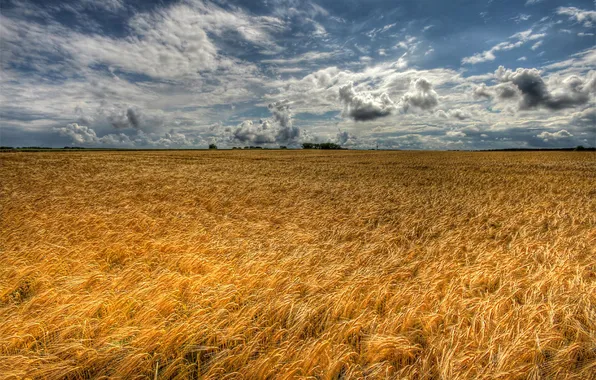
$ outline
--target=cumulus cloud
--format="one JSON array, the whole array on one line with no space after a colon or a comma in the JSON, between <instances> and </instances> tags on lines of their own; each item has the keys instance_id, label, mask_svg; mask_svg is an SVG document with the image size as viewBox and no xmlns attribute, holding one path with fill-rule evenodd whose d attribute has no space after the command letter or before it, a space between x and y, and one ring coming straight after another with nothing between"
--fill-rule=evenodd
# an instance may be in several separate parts
<instances>
[{"instance_id":1,"label":"cumulus cloud","mask_svg":"<svg viewBox=\"0 0 596 380\"><path fill-rule=\"evenodd\" d=\"M436 116L446 119L451 118L456 119L462 121L468 119L472 117L470 113L464 110L458 109L453 109L451 110L446 111L442 110L439 110L435 112Z\"/></svg>"},{"instance_id":2,"label":"cumulus cloud","mask_svg":"<svg viewBox=\"0 0 596 380\"><path fill-rule=\"evenodd\" d=\"M501 83L490 87L482 84L473 88L473 94L475 99L486 98L501 101L518 100L518 110L528 110L542 108L554 111L579 106L589 102L593 93L596 93L596 71L590 71L584 79L576 75L571 75L561 80L552 81L553 89L549 89L546 83L541 76L541 72L534 68L529 69L519 68L513 71L500 66L495 72L494 77Z\"/></svg>"},{"instance_id":3,"label":"cumulus cloud","mask_svg":"<svg viewBox=\"0 0 596 380\"><path fill-rule=\"evenodd\" d=\"M233 132L233 138L237 141L244 143L263 144L272 143L276 142L275 133L273 130L269 121L265 120L256 125L253 121L244 121L240 124L237 127Z\"/></svg>"},{"instance_id":4,"label":"cumulus cloud","mask_svg":"<svg viewBox=\"0 0 596 380\"><path fill-rule=\"evenodd\" d=\"M488 99L492 98L494 94L493 93L489 87L484 83L481 84L473 88L473 95L475 99L487 98Z\"/></svg>"},{"instance_id":5,"label":"cumulus cloud","mask_svg":"<svg viewBox=\"0 0 596 380\"><path fill-rule=\"evenodd\" d=\"M268 108L272 114L274 122L277 122L279 127L276 134L276 141L281 142L289 142L299 137L300 133L300 129L294 126L292 122L292 114L289 100L283 100L281 101L275 102L268 105Z\"/></svg>"},{"instance_id":6,"label":"cumulus cloud","mask_svg":"<svg viewBox=\"0 0 596 380\"><path fill-rule=\"evenodd\" d=\"M587 103L590 99L590 93L596 92L596 72L590 72L586 80L574 75L568 77L560 83L560 87L551 92L542 78L541 79L540 71L534 68L530 69L523 69L519 68L515 71L510 70L500 66L495 72L495 78L505 84L510 83L515 86L521 95L521 99L519 103L519 110L526 110L541 107L552 110L556 110L573 107ZM500 94L501 99L515 96L515 90L501 86L496 89L508 89Z\"/></svg>"},{"instance_id":7,"label":"cumulus cloud","mask_svg":"<svg viewBox=\"0 0 596 380\"><path fill-rule=\"evenodd\" d=\"M57 127L52 130L62 136L70 138L73 144L85 146L131 147L169 147L192 146L204 145L204 141L199 137L190 140L186 135L177 132L172 129L163 135L148 134L138 129L135 135L130 136L123 133L114 134L109 134L99 137L95 130L87 126L80 125L77 123L70 123L63 127Z\"/></svg>"},{"instance_id":8,"label":"cumulus cloud","mask_svg":"<svg viewBox=\"0 0 596 380\"><path fill-rule=\"evenodd\" d=\"M423 77L419 77L411 82L409 90L402 97L399 102L399 106L405 113L411 108L422 110L430 110L438 105L439 97L432 85L428 80Z\"/></svg>"},{"instance_id":9,"label":"cumulus cloud","mask_svg":"<svg viewBox=\"0 0 596 380\"><path fill-rule=\"evenodd\" d=\"M347 131L338 131L337 135L336 136L336 143L342 146L354 146L358 144L358 139Z\"/></svg>"},{"instance_id":10,"label":"cumulus cloud","mask_svg":"<svg viewBox=\"0 0 596 380\"><path fill-rule=\"evenodd\" d=\"M81 126L76 123L71 123L63 127L58 127L53 130L61 135L71 138L74 143L79 144L96 144L99 140L94 130L86 126Z\"/></svg>"},{"instance_id":11,"label":"cumulus cloud","mask_svg":"<svg viewBox=\"0 0 596 380\"><path fill-rule=\"evenodd\" d=\"M396 108L395 104L386 93L376 96L366 92L357 92L354 87L353 82L349 81L346 85L339 87L339 98L344 107L342 115L357 121L368 121L373 120L390 115Z\"/></svg>"},{"instance_id":12,"label":"cumulus cloud","mask_svg":"<svg viewBox=\"0 0 596 380\"><path fill-rule=\"evenodd\" d=\"M244 121L231 130L231 140L239 142L255 144L290 143L297 141L300 136L300 129L293 125L292 118L291 105L288 99L268 104L268 108L272 115L271 119L260 120L257 124L250 120Z\"/></svg>"},{"instance_id":13,"label":"cumulus cloud","mask_svg":"<svg viewBox=\"0 0 596 380\"><path fill-rule=\"evenodd\" d=\"M573 135L566 130L564 129L553 133L545 131L537 135L537 137L541 139L545 142L547 142L550 140L557 140L566 139L572 137Z\"/></svg>"},{"instance_id":14,"label":"cumulus cloud","mask_svg":"<svg viewBox=\"0 0 596 380\"><path fill-rule=\"evenodd\" d=\"M456 138L466 137L467 136L466 133L465 133L461 131L447 131L445 135L449 137Z\"/></svg>"}]
</instances>

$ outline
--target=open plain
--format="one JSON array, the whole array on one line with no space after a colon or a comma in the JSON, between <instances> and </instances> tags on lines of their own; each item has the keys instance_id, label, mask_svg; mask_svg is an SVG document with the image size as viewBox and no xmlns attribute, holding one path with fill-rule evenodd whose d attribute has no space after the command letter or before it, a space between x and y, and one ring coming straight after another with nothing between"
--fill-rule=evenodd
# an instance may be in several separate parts
<instances>
[{"instance_id":1,"label":"open plain","mask_svg":"<svg viewBox=\"0 0 596 380\"><path fill-rule=\"evenodd\" d=\"M1 153L0 158L1 203L0 268L0 378L90 379L95 378L207 378L250 379L257 378L542 379L596 379L596 154L589 152L458 152L288 151L182 151Z\"/></svg>"}]
</instances>

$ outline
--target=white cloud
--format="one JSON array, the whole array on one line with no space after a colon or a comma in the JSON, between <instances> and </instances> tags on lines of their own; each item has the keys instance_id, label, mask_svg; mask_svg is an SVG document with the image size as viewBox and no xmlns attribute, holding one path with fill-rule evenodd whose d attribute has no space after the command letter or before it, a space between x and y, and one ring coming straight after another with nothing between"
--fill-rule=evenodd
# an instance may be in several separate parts
<instances>
[{"instance_id":1,"label":"white cloud","mask_svg":"<svg viewBox=\"0 0 596 380\"><path fill-rule=\"evenodd\" d=\"M270 119L260 120L257 124L250 120L244 121L234 128L226 127L224 130L223 140L232 144L236 142L261 145L277 143L284 144L291 144L296 142L299 138L301 134L300 129L293 125L291 108L291 104L287 99L269 104L268 107L273 116Z\"/></svg>"},{"instance_id":2,"label":"white cloud","mask_svg":"<svg viewBox=\"0 0 596 380\"><path fill-rule=\"evenodd\" d=\"M107 134L101 137L98 136L94 129L87 126L80 125L77 123L70 123L63 127L55 127L53 131L62 136L69 137L74 145L89 146L94 146L103 145L109 147L168 147L195 146L206 144L201 138L189 139L183 134L171 130L162 136L151 134L147 134L139 130L132 137L123 133L115 134Z\"/></svg>"},{"instance_id":3,"label":"white cloud","mask_svg":"<svg viewBox=\"0 0 596 380\"><path fill-rule=\"evenodd\" d=\"M323 60L327 60L331 58L335 57L341 54L340 52L331 52L311 51L295 56L291 58L285 58L267 59L261 60L262 63L277 64L283 65L288 64L293 64L305 62L310 62Z\"/></svg>"},{"instance_id":4,"label":"white cloud","mask_svg":"<svg viewBox=\"0 0 596 380\"><path fill-rule=\"evenodd\" d=\"M521 22L529 20L531 17L531 15L525 14L520 14L515 17L511 19L517 23L521 23Z\"/></svg>"},{"instance_id":5,"label":"white cloud","mask_svg":"<svg viewBox=\"0 0 596 380\"><path fill-rule=\"evenodd\" d=\"M433 85L423 76L412 81L409 89L407 93L403 95L399 102L399 106L402 110L407 111L411 108L422 110L430 110L438 105L439 97L435 90L433 89Z\"/></svg>"},{"instance_id":6,"label":"white cloud","mask_svg":"<svg viewBox=\"0 0 596 380\"><path fill-rule=\"evenodd\" d=\"M537 50L543 43L542 39L541 41L539 41L532 45L531 49L533 50Z\"/></svg>"},{"instance_id":7,"label":"white cloud","mask_svg":"<svg viewBox=\"0 0 596 380\"><path fill-rule=\"evenodd\" d=\"M463 132L459 131L448 131L444 134L449 137L454 137L459 138L468 136Z\"/></svg>"},{"instance_id":8,"label":"white cloud","mask_svg":"<svg viewBox=\"0 0 596 380\"><path fill-rule=\"evenodd\" d=\"M526 43L526 42L542 38L546 35L543 33L534 34L532 29L528 29L528 30L516 33L508 38L510 39L517 40L513 42L508 41L502 42L494 46L490 49L472 56L463 58L462 60L462 64L476 64L489 61L492 61L496 59L495 53L501 51L508 51L519 47Z\"/></svg>"},{"instance_id":9,"label":"white cloud","mask_svg":"<svg viewBox=\"0 0 596 380\"><path fill-rule=\"evenodd\" d=\"M592 27L593 23L596 22L596 11L591 10L585 10L574 7L558 7L557 10L557 14L562 15L567 15L570 19L575 20L579 23L583 24L583 26L588 27Z\"/></svg>"},{"instance_id":10,"label":"white cloud","mask_svg":"<svg viewBox=\"0 0 596 380\"><path fill-rule=\"evenodd\" d=\"M187 76L198 76L201 71L228 70L244 70L238 61L221 54L218 48L208 33L219 38L239 39L265 49L279 49L269 33L284 28L283 21L270 17L255 17L238 10L231 12L210 4L197 1L176 5L149 13L139 13L129 20L128 25L130 32L128 36L121 38L108 37L97 34L83 34L57 24L52 24L48 27L30 22L23 23L2 16L3 42L9 51L9 58L27 53L33 57L48 56L59 52L69 57L66 63L74 64L75 69L101 64L107 65L112 69L141 74L160 79L172 79Z\"/></svg>"},{"instance_id":11,"label":"white cloud","mask_svg":"<svg viewBox=\"0 0 596 380\"><path fill-rule=\"evenodd\" d=\"M567 131L567 130L563 129L553 133L545 131L537 135L537 137L542 139L546 142L550 140L557 140L566 139L573 136L572 134Z\"/></svg>"},{"instance_id":12,"label":"white cloud","mask_svg":"<svg viewBox=\"0 0 596 380\"><path fill-rule=\"evenodd\" d=\"M395 105L386 93L382 93L379 97L366 92L359 93L354 89L353 82L350 81L345 85L339 88L339 99L344 108L342 114L344 117L348 117L356 121L368 121L387 116L397 109Z\"/></svg>"}]
</instances>

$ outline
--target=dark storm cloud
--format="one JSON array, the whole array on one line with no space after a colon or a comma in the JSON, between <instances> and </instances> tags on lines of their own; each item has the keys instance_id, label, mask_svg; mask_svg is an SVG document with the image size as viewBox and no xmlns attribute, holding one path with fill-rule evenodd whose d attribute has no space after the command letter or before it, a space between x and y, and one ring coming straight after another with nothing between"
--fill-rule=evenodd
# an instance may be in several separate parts
<instances>
[{"instance_id":1,"label":"dark storm cloud","mask_svg":"<svg viewBox=\"0 0 596 380\"><path fill-rule=\"evenodd\" d=\"M141 117L140 113L132 108L128 108L125 113L123 110L118 110L111 113L107 118L110 123L114 128L119 129L129 128L140 129L141 123L140 119Z\"/></svg>"},{"instance_id":2,"label":"dark storm cloud","mask_svg":"<svg viewBox=\"0 0 596 380\"><path fill-rule=\"evenodd\" d=\"M590 72L587 77L583 79L575 75L570 76L561 82L559 88L555 91L550 91L541 76L540 71L534 68L530 69L518 69L514 71L506 69L501 65L495 72L495 78L504 84L493 87L497 95L501 99L508 99L517 96L516 89L520 92L521 98L519 105L519 110L528 110L541 107L551 110L559 110L573 107L585 104L590 100L590 94L595 91L595 76L594 72ZM509 83L516 87L515 88L505 87Z\"/></svg>"},{"instance_id":3,"label":"dark storm cloud","mask_svg":"<svg viewBox=\"0 0 596 380\"><path fill-rule=\"evenodd\" d=\"M129 123L133 128L138 129L140 128L140 122L139 117L134 110L135 109L129 108L127 111L127 118Z\"/></svg>"}]
</instances>

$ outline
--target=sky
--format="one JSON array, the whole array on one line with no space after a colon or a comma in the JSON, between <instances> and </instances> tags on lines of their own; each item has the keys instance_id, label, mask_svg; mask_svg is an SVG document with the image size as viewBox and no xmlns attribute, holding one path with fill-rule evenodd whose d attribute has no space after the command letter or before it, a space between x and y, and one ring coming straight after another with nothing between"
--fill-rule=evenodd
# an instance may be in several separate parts
<instances>
[{"instance_id":1,"label":"sky","mask_svg":"<svg viewBox=\"0 0 596 380\"><path fill-rule=\"evenodd\" d=\"M308 1L288 0L209 1L197 0L169 1L112 0L36 1L0 0L0 146L159 148L204 148L213 143L222 148L250 146L277 147L299 147L302 142L333 142L352 149L478 149L596 146L596 9L594 0L482 0L384 0Z\"/></svg>"}]
</instances>

